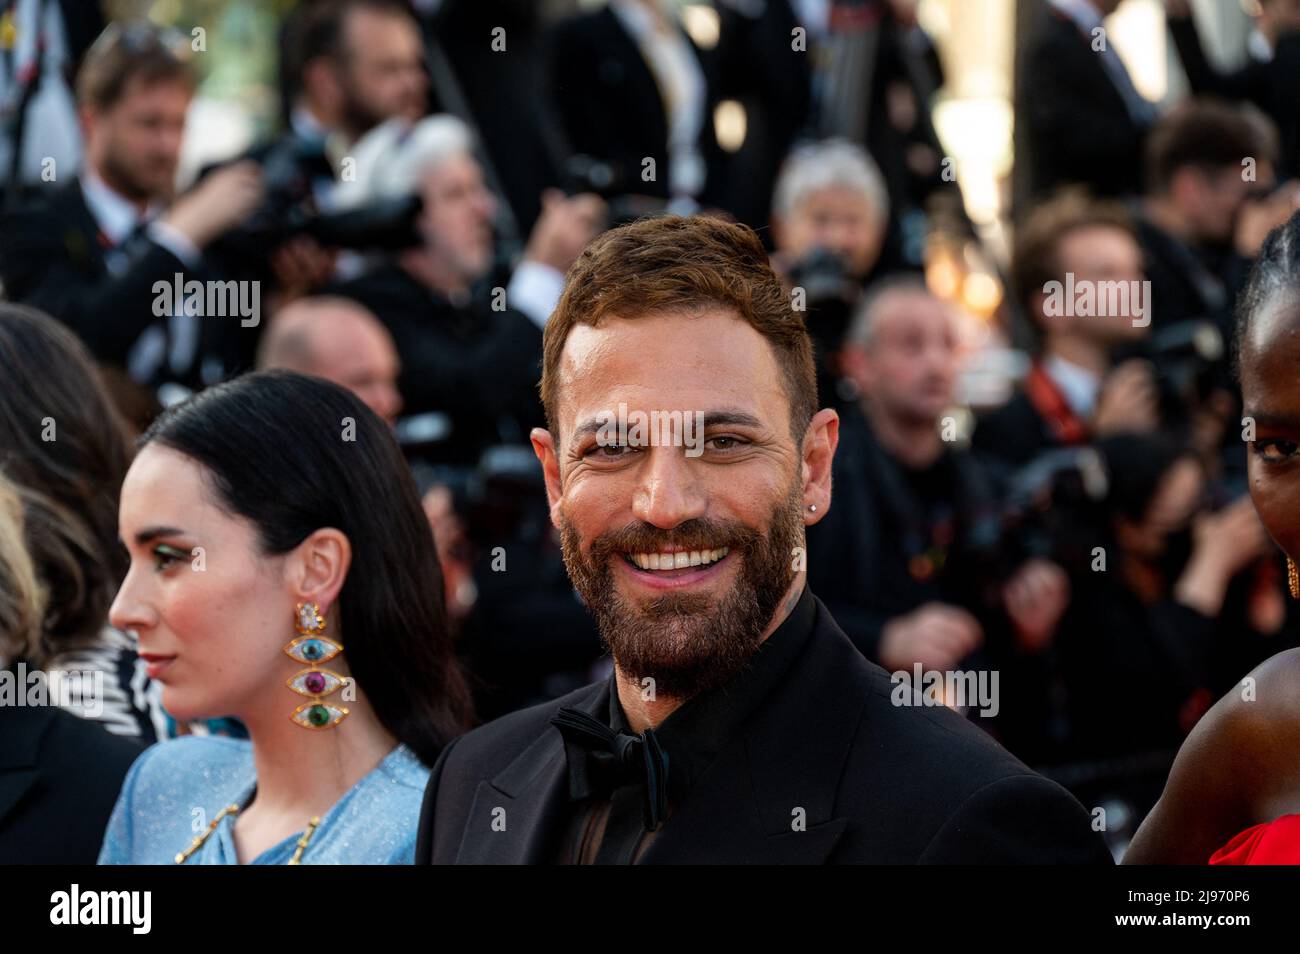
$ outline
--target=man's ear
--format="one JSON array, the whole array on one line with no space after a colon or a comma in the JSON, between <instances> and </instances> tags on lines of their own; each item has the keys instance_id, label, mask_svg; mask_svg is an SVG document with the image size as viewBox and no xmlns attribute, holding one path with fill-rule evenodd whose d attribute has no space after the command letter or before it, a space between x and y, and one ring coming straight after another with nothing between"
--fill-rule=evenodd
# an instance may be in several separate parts
<instances>
[{"instance_id":1,"label":"man's ear","mask_svg":"<svg viewBox=\"0 0 1300 954\"><path fill-rule=\"evenodd\" d=\"M531 443L542 467L552 522L559 529L558 509L562 496L562 487L558 455L552 433L546 428L536 427L530 433Z\"/></svg>"},{"instance_id":2,"label":"man's ear","mask_svg":"<svg viewBox=\"0 0 1300 954\"><path fill-rule=\"evenodd\" d=\"M314 602L322 608L322 616L334 605L345 581L352 558L350 541L342 531L334 528L322 528L313 532L289 554L285 569L286 577L296 602Z\"/></svg>"},{"instance_id":3,"label":"man's ear","mask_svg":"<svg viewBox=\"0 0 1300 954\"><path fill-rule=\"evenodd\" d=\"M839 419L837 412L829 408L824 408L811 419L804 438L802 464L804 520L806 527L819 522L830 509L832 492L832 469L834 453L838 444Z\"/></svg>"},{"instance_id":4,"label":"man's ear","mask_svg":"<svg viewBox=\"0 0 1300 954\"><path fill-rule=\"evenodd\" d=\"M88 106L82 105L77 110L77 116L80 129L84 141L89 139L96 127L98 120L98 115L96 111Z\"/></svg>"}]
</instances>

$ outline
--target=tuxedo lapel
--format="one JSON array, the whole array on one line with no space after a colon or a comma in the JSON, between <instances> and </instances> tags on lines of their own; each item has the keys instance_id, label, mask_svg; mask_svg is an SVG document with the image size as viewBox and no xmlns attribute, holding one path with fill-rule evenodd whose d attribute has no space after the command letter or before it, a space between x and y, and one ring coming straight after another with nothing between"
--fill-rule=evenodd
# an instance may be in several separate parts
<instances>
[{"instance_id":1,"label":"tuxedo lapel","mask_svg":"<svg viewBox=\"0 0 1300 954\"><path fill-rule=\"evenodd\" d=\"M563 740L558 730L548 724L542 735L538 738L492 780L479 782L456 858L458 864L543 864L552 862L559 847L554 840L566 818L565 810L569 803L568 770ZM608 680L592 685L590 695L571 706L603 720L608 714L609 690Z\"/></svg>"}]
</instances>

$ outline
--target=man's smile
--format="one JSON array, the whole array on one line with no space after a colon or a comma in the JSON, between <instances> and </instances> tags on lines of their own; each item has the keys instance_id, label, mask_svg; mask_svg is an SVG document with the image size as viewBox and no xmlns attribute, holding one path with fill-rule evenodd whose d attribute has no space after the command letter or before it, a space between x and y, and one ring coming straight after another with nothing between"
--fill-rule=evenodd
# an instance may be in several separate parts
<instances>
[{"instance_id":1,"label":"man's smile","mask_svg":"<svg viewBox=\"0 0 1300 954\"><path fill-rule=\"evenodd\" d=\"M656 589L679 589L705 582L721 573L723 567L730 564L730 547L712 549L653 552L621 553L621 564L636 583Z\"/></svg>"}]
</instances>

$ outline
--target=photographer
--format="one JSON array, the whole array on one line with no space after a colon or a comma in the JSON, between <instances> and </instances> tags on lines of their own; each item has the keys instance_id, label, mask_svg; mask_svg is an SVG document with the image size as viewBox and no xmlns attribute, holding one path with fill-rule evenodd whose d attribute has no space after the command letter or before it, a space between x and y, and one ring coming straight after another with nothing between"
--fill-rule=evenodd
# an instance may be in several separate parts
<instances>
[{"instance_id":1,"label":"photographer","mask_svg":"<svg viewBox=\"0 0 1300 954\"><path fill-rule=\"evenodd\" d=\"M335 195L339 178L350 176L351 150L367 132L391 118L413 122L425 114L428 100L423 46L418 26L407 5L396 0L326 0L297 8L286 22L280 68L287 99L286 128L280 135L255 147L246 155L262 169L266 189L265 200L251 217L219 242L214 253L231 273L264 283L274 311L301 295L313 293L329 281L355 276L363 251L399 248L413 242L415 205L391 201L341 215Z\"/></svg>"},{"instance_id":2,"label":"photographer","mask_svg":"<svg viewBox=\"0 0 1300 954\"><path fill-rule=\"evenodd\" d=\"M916 279L895 278L868 292L841 355L847 376L861 392L860 406L842 410L840 443L835 462L835 512L808 531L809 581L865 655L890 670L909 669L917 662L927 669L951 670L982 647L987 638L1015 638L1034 645L1049 635L1069 599L1063 571L1045 559L1031 559L1004 566L1000 547L999 506L982 469L970 454L944 442L941 414L952 405L958 362L955 322L952 313Z\"/></svg>"},{"instance_id":3,"label":"photographer","mask_svg":"<svg viewBox=\"0 0 1300 954\"><path fill-rule=\"evenodd\" d=\"M373 131L357 148L357 177L339 197L344 207L363 207L376 201L411 195L421 197L420 245L379 258L365 275L334 287L333 293L360 301L384 322L392 334L403 363L399 386L408 414L438 412L447 417L451 432L429 455L438 463L474 466L485 449L500 443L526 443L529 428L540 420L541 410L535 388L541 353L541 331L561 291L564 272L602 225L603 206L596 197L546 195L543 212L507 285L491 286L495 249L493 226L497 200L486 187L467 126L451 116L434 116L411 127L395 121Z\"/></svg>"},{"instance_id":4,"label":"photographer","mask_svg":"<svg viewBox=\"0 0 1300 954\"><path fill-rule=\"evenodd\" d=\"M1088 443L1096 436L1125 431L1150 432L1159 424L1160 399L1152 368L1136 358L1112 366L1115 353L1121 346L1138 344L1148 333L1148 325L1134 312L1131 295L1128 315L1076 314L1070 300L1064 309L1052 307L1049 290L1054 283L1098 290L1106 283L1119 282L1136 292L1144 278L1141 253L1132 221L1122 205L1092 200L1077 192L1065 192L1032 210L1019 230L1012 262L1012 283L1018 306L1023 310L1038 340L1038 352L1024 381L1004 405L980 416L971 444L1004 478L1047 450Z\"/></svg>"},{"instance_id":5,"label":"photographer","mask_svg":"<svg viewBox=\"0 0 1300 954\"><path fill-rule=\"evenodd\" d=\"M1071 567L1072 600L1054 635L1040 647L1041 676L1036 686L1039 710L1032 709L1024 680L1018 680L1021 692L1007 698L1008 747L1032 764L1092 762L1093 771L1077 773L1081 785L1116 785L1144 813L1159 793L1166 765L1152 760L1149 773L1134 769L1139 757L1172 752L1215 697L1213 656L1218 640L1237 640L1256 625L1261 607L1233 597L1230 586L1240 573L1270 555L1271 545L1248 496L1241 497L1216 511L1209 510L1205 469L1186 445L1162 435L1120 434L1097 442L1106 473L1106 494L1079 524L1086 527L1092 555L1087 564ZM1275 600L1280 600L1275 574L1267 578ZM1130 768L1105 771L1105 763L1119 767L1128 758Z\"/></svg>"},{"instance_id":6,"label":"photographer","mask_svg":"<svg viewBox=\"0 0 1300 954\"><path fill-rule=\"evenodd\" d=\"M1213 322L1226 339L1231 336L1233 303L1266 233L1287 220L1297 207L1294 187L1275 188L1276 136L1266 120L1214 102L1193 100L1180 106L1160 121L1152 132L1147 149L1147 191L1139 206L1138 227L1147 276L1152 284L1152 326L1158 329L1183 320L1204 319Z\"/></svg>"},{"instance_id":7,"label":"photographer","mask_svg":"<svg viewBox=\"0 0 1300 954\"><path fill-rule=\"evenodd\" d=\"M775 246L772 264L805 312L806 323L814 344L821 404L836 405L841 401L834 384L840 370L834 361L866 283L887 271L880 265L889 221L889 200L885 182L876 164L863 148L840 138L805 144L794 150L783 165L773 195L771 225Z\"/></svg>"},{"instance_id":8,"label":"photographer","mask_svg":"<svg viewBox=\"0 0 1300 954\"><path fill-rule=\"evenodd\" d=\"M172 202L174 180L194 79L187 61L189 39L160 33L144 24L123 27L113 24L89 50L77 80L77 96L86 149L85 169L80 177L48 186L49 192L0 223L0 275L8 298L45 310L75 330L98 360L126 369L137 383L155 386L174 381L193 387L221 376L221 370L203 360L241 329L237 321L205 321L187 313L156 316L154 284L183 272L187 279L206 275L212 268L204 253L214 240L244 220L262 202L261 176L252 164L242 163L220 170Z\"/></svg>"}]
</instances>

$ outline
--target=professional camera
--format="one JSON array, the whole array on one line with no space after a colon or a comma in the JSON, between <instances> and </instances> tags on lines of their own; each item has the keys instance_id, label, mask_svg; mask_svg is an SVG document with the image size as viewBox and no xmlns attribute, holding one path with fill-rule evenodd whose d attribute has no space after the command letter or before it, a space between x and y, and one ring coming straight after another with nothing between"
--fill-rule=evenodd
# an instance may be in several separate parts
<instances>
[{"instance_id":1,"label":"professional camera","mask_svg":"<svg viewBox=\"0 0 1300 954\"><path fill-rule=\"evenodd\" d=\"M833 360L842 345L852 319L854 310L862 294L862 287L851 275L846 260L827 249L815 248L790 267L788 275L791 284L803 300L805 325L814 344L820 406L829 406L839 402L835 387L839 372Z\"/></svg>"},{"instance_id":2,"label":"professional camera","mask_svg":"<svg viewBox=\"0 0 1300 954\"><path fill-rule=\"evenodd\" d=\"M227 234L219 243L220 253L226 259L245 263L252 271L263 270L270 252L296 236L309 236L323 247L359 250L396 250L416 246L422 241L416 224L423 204L418 196L404 196L374 201L362 207L333 212L320 212L314 192L314 183L333 179L333 172L319 146L296 137L290 137L272 147L261 162L266 198L263 204L243 225Z\"/></svg>"},{"instance_id":3,"label":"professional camera","mask_svg":"<svg viewBox=\"0 0 1300 954\"><path fill-rule=\"evenodd\" d=\"M583 154L571 156L564 164L561 171L561 186L566 195L572 196L588 193L598 195L607 203L606 229L628 224L648 216L662 215L666 210L667 202L662 198L641 194L635 189L639 182L627 176L627 170L608 162Z\"/></svg>"},{"instance_id":4,"label":"professional camera","mask_svg":"<svg viewBox=\"0 0 1300 954\"><path fill-rule=\"evenodd\" d=\"M1171 425L1184 421L1190 410L1200 405L1218 382L1225 351L1223 337L1218 327L1208 320L1197 319L1179 322L1154 331L1144 343L1140 353L1152 364L1159 396L1161 420Z\"/></svg>"}]
</instances>

